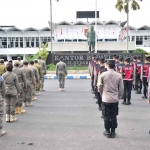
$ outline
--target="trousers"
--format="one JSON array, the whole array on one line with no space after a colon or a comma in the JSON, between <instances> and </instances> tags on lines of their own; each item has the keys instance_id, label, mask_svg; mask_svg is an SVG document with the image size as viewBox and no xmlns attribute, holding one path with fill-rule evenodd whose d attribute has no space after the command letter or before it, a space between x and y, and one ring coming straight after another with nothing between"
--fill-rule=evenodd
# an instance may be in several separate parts
<instances>
[{"instance_id":1,"label":"trousers","mask_svg":"<svg viewBox=\"0 0 150 150\"><path fill-rule=\"evenodd\" d=\"M97 92L97 96L99 108L103 107L102 106L102 98L99 92Z\"/></svg>"},{"instance_id":2,"label":"trousers","mask_svg":"<svg viewBox=\"0 0 150 150\"><path fill-rule=\"evenodd\" d=\"M130 81L124 80L124 93L123 98L125 103L127 98L128 102L130 102L131 98L132 85L132 81Z\"/></svg>"},{"instance_id":3,"label":"trousers","mask_svg":"<svg viewBox=\"0 0 150 150\"><path fill-rule=\"evenodd\" d=\"M6 114L11 115L15 115L15 108L17 100L17 96L16 95L12 95L10 94L5 96L6 108Z\"/></svg>"},{"instance_id":4,"label":"trousers","mask_svg":"<svg viewBox=\"0 0 150 150\"><path fill-rule=\"evenodd\" d=\"M118 102L116 103L108 103L102 102L102 114L104 117L104 125L105 129L116 128L117 128L118 125L117 120L118 110L119 110L118 106Z\"/></svg>"},{"instance_id":5,"label":"trousers","mask_svg":"<svg viewBox=\"0 0 150 150\"><path fill-rule=\"evenodd\" d=\"M44 88L44 74L42 72L42 77L40 81L41 83L40 82L41 90L45 89Z\"/></svg>"},{"instance_id":6,"label":"trousers","mask_svg":"<svg viewBox=\"0 0 150 150\"><path fill-rule=\"evenodd\" d=\"M27 89L25 93L25 101L23 102L27 103L25 102L30 103L31 103L32 97L32 84L31 83L27 83Z\"/></svg>"},{"instance_id":7,"label":"trousers","mask_svg":"<svg viewBox=\"0 0 150 150\"><path fill-rule=\"evenodd\" d=\"M3 118L2 120L4 113L4 104L3 99L0 98L0 130L2 130L3 126Z\"/></svg>"},{"instance_id":8,"label":"trousers","mask_svg":"<svg viewBox=\"0 0 150 150\"><path fill-rule=\"evenodd\" d=\"M65 75L63 74L58 74L59 87L60 88L64 88L65 84Z\"/></svg>"},{"instance_id":9,"label":"trousers","mask_svg":"<svg viewBox=\"0 0 150 150\"><path fill-rule=\"evenodd\" d=\"M25 98L25 95L24 90L22 84L20 87L21 93L20 91L20 96L18 98L16 103L16 107L22 107L22 104Z\"/></svg>"},{"instance_id":10,"label":"trousers","mask_svg":"<svg viewBox=\"0 0 150 150\"><path fill-rule=\"evenodd\" d=\"M143 91L145 98L147 95L147 90L148 86L147 77L143 77Z\"/></svg>"},{"instance_id":11,"label":"trousers","mask_svg":"<svg viewBox=\"0 0 150 150\"><path fill-rule=\"evenodd\" d=\"M142 82L140 78L140 74L137 74L136 77L135 83L135 87L137 91L137 92L141 92L142 88Z\"/></svg>"}]
</instances>

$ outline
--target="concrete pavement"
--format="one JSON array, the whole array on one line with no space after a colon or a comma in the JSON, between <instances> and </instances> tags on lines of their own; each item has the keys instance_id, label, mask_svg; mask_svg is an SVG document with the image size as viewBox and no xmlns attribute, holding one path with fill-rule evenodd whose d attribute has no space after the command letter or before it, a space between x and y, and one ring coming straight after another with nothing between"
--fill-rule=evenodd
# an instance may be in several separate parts
<instances>
[{"instance_id":1,"label":"concrete pavement","mask_svg":"<svg viewBox=\"0 0 150 150\"><path fill-rule=\"evenodd\" d=\"M4 129L9 133L5 136L0 138L0 150L110 150L150 150L150 136L148 133L150 129L150 107L147 102L140 97L143 95L137 95L132 93L132 106L125 106L120 104L120 110L118 120L119 125L117 131L117 137L114 139L107 139L103 134L104 129L103 122L104 121L100 118L102 113L98 111L98 107L95 103L96 100L93 97L90 90L90 80L73 80L66 80L66 92L58 92L58 80L45 80L45 87L46 91L42 92L41 96L38 96L38 100L34 102L34 106L29 108L24 108L28 111L23 115L17 115L18 121L15 123L4 123Z\"/></svg>"}]
</instances>

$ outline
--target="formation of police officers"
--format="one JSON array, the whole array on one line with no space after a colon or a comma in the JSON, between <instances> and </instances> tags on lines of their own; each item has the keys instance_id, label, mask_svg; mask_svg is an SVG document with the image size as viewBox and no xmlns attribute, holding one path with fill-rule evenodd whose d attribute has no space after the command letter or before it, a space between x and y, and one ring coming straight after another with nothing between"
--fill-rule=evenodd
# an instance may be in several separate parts
<instances>
[{"instance_id":1,"label":"formation of police officers","mask_svg":"<svg viewBox=\"0 0 150 150\"><path fill-rule=\"evenodd\" d=\"M44 91L44 76L46 73L46 65L44 61L42 59L40 55L37 60L32 61L28 62L27 60L23 60L23 64L20 57L16 58L18 60L13 63L11 59L5 66L4 61L3 59L0 59L0 136L5 135L6 133L3 129L2 131L3 125L2 119L4 112L4 103L5 101L6 121L7 122L14 122L18 119L15 117L15 113L20 115L26 112L22 108L22 106L27 107L31 107L32 105L32 101L36 100L38 98L34 97L40 95L40 91Z\"/></svg>"},{"instance_id":2,"label":"formation of police officers","mask_svg":"<svg viewBox=\"0 0 150 150\"><path fill-rule=\"evenodd\" d=\"M148 96L148 87L150 63L150 57L145 57L144 62L143 64L142 59L139 55L138 57L134 56L131 61L130 58L125 58L123 61L123 58L119 58L119 56L115 55L114 54L113 59L109 60L104 60L104 58L99 59L99 56L94 55L93 57L92 55L92 60L89 64L89 73L91 77L91 81L92 93L96 95L93 97L98 100L95 102L97 103L99 107L99 111L102 111L102 117L104 120L104 125L106 130L104 133L108 138L112 137L113 139L115 136L115 128L117 128L117 120L116 116L118 113L118 104L119 100L117 96L115 101L115 95L121 95L120 99L123 99L122 104L125 105L131 105L131 91L134 90L136 94L142 94L142 88L143 90L143 94L142 98L145 99L149 99ZM120 76L118 75L121 75L122 84L119 80ZM113 70L114 71L109 71L109 70ZM115 89L116 84L117 88ZM117 72L117 74L114 73ZM142 87L143 84L143 89Z\"/></svg>"}]
</instances>

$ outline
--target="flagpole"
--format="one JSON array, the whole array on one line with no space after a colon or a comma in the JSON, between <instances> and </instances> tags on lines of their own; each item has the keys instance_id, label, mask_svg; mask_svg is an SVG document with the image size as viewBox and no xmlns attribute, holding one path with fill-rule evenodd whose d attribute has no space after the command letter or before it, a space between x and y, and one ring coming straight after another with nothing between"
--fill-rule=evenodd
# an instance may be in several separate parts
<instances>
[{"instance_id":1,"label":"flagpole","mask_svg":"<svg viewBox=\"0 0 150 150\"><path fill-rule=\"evenodd\" d=\"M95 14L95 53L97 53L97 0L95 0L95 7L96 5Z\"/></svg>"},{"instance_id":2,"label":"flagpole","mask_svg":"<svg viewBox=\"0 0 150 150\"><path fill-rule=\"evenodd\" d=\"M52 53L53 46L52 43L52 0L50 0L50 20L51 32L51 55Z\"/></svg>"}]
</instances>

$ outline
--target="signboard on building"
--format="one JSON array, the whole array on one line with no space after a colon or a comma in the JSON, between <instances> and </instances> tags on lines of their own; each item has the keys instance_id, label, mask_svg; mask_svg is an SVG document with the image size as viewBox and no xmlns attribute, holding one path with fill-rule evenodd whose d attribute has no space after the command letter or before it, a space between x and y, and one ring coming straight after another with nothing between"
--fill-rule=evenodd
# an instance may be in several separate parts
<instances>
[{"instance_id":1,"label":"signboard on building","mask_svg":"<svg viewBox=\"0 0 150 150\"><path fill-rule=\"evenodd\" d=\"M88 66L89 63L92 59L92 55L96 55L94 54L51 54L53 55L49 54L47 61L47 65L48 64L52 63L56 65L59 61L60 58L63 58L64 62L69 66L75 66L73 65L82 66ZM117 56L122 57L125 59L125 58L130 57L132 59L133 56L142 56L142 58L146 55L144 54L135 54L130 53L128 54L117 54ZM114 53L107 54L103 54L97 53L96 56L98 56L100 58L104 58L105 60L108 59L112 59L114 54Z\"/></svg>"}]
</instances>

